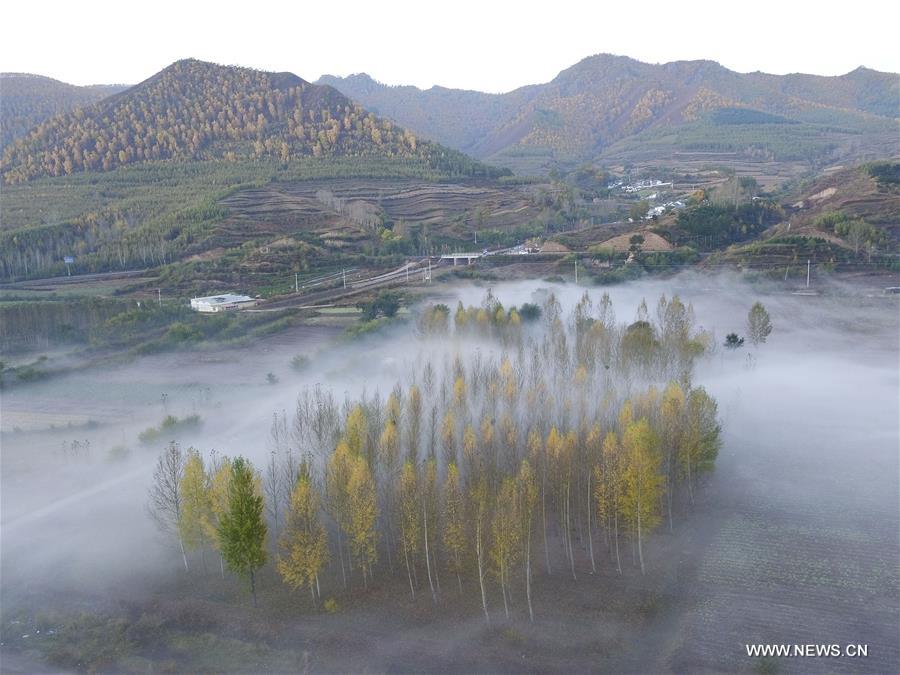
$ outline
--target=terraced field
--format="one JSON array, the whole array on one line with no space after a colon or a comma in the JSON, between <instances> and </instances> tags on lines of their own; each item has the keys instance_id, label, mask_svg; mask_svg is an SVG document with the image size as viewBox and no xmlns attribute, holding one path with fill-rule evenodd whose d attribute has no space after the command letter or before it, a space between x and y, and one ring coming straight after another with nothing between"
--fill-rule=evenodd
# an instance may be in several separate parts
<instances>
[{"instance_id":1,"label":"terraced field","mask_svg":"<svg viewBox=\"0 0 900 675\"><path fill-rule=\"evenodd\" d=\"M301 229L316 233L330 240L353 240L372 233L380 224L428 226L432 232L450 236L471 236L472 228L509 230L525 224L539 215L540 211L523 188L471 183L433 183L411 180L374 180L340 180L275 183L261 188L244 190L228 197L221 203L229 209L230 216L221 227L236 235L252 226L254 236L281 232L288 233Z\"/></svg>"}]
</instances>

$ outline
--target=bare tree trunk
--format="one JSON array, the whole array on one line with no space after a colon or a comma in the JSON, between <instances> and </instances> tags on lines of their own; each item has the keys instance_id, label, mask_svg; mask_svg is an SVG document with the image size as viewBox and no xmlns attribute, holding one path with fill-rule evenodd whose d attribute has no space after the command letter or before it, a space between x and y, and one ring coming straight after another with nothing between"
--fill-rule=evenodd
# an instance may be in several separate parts
<instances>
[{"instance_id":1,"label":"bare tree trunk","mask_svg":"<svg viewBox=\"0 0 900 675\"><path fill-rule=\"evenodd\" d=\"M622 571L621 566L619 550L618 524L617 511L614 514L614 530L615 552L616 565L617 569L617 573L621 575Z\"/></svg>"},{"instance_id":2,"label":"bare tree trunk","mask_svg":"<svg viewBox=\"0 0 900 675\"><path fill-rule=\"evenodd\" d=\"M428 543L428 533L427 510L425 502L423 500L423 511L424 533L425 554L428 579L433 600L436 604L437 600L434 584L432 580L431 567L431 561Z\"/></svg>"},{"instance_id":3,"label":"bare tree trunk","mask_svg":"<svg viewBox=\"0 0 900 675\"><path fill-rule=\"evenodd\" d=\"M573 580L577 580L574 564L574 555L571 538L570 515L570 484L566 483L566 493L565 516L566 527L565 540L569 557L572 576Z\"/></svg>"},{"instance_id":4,"label":"bare tree trunk","mask_svg":"<svg viewBox=\"0 0 900 675\"><path fill-rule=\"evenodd\" d=\"M672 479L672 458L673 452L671 448L667 454L666 487L666 491L668 515L669 527L670 532L673 532L672 499L673 485L674 481Z\"/></svg>"},{"instance_id":5,"label":"bare tree trunk","mask_svg":"<svg viewBox=\"0 0 900 675\"><path fill-rule=\"evenodd\" d=\"M394 571L391 552L395 542L393 535L393 530L389 521L387 528L386 545L385 545L389 566L390 574L393 575Z\"/></svg>"},{"instance_id":6,"label":"bare tree trunk","mask_svg":"<svg viewBox=\"0 0 900 675\"><path fill-rule=\"evenodd\" d=\"M549 548L547 538L546 511L545 504L545 478L542 480L541 493L542 522L543 532L543 541L547 574L551 575L551 570L549 552Z\"/></svg>"},{"instance_id":7,"label":"bare tree trunk","mask_svg":"<svg viewBox=\"0 0 900 675\"><path fill-rule=\"evenodd\" d=\"M182 539L179 535L179 543L181 552L183 559L183 563L186 571L189 571L188 561L186 555L184 544Z\"/></svg>"},{"instance_id":8,"label":"bare tree trunk","mask_svg":"<svg viewBox=\"0 0 900 675\"><path fill-rule=\"evenodd\" d=\"M532 623L534 620L531 592L531 565L530 550L531 530L529 524L526 540L526 594L529 612L529 616Z\"/></svg>"},{"instance_id":9,"label":"bare tree trunk","mask_svg":"<svg viewBox=\"0 0 900 675\"><path fill-rule=\"evenodd\" d=\"M688 457L687 465L688 471L688 483L690 500L692 505L694 504L694 498L692 488L692 480L691 463L691 459L689 454Z\"/></svg>"},{"instance_id":10,"label":"bare tree trunk","mask_svg":"<svg viewBox=\"0 0 900 675\"><path fill-rule=\"evenodd\" d=\"M476 554L480 589L483 609L487 621L489 622L490 618L487 607L484 583L484 576L483 545L481 533L481 525L479 522L476 527Z\"/></svg>"},{"instance_id":11,"label":"bare tree trunk","mask_svg":"<svg viewBox=\"0 0 900 675\"><path fill-rule=\"evenodd\" d=\"M432 552L432 556L433 566L435 577L435 583L438 595L441 593L441 589L439 577L439 567L437 557L437 552L436 547Z\"/></svg>"},{"instance_id":12,"label":"bare tree trunk","mask_svg":"<svg viewBox=\"0 0 900 675\"><path fill-rule=\"evenodd\" d=\"M506 577L505 570L501 567L501 589L503 598L505 614L507 621L509 618L509 612L507 596L506 589Z\"/></svg>"},{"instance_id":13,"label":"bare tree trunk","mask_svg":"<svg viewBox=\"0 0 900 675\"><path fill-rule=\"evenodd\" d=\"M338 527L338 543L339 557L342 575L343 582L343 586L346 591L347 588L347 575L345 571L342 539L340 527Z\"/></svg>"},{"instance_id":14,"label":"bare tree trunk","mask_svg":"<svg viewBox=\"0 0 900 675\"><path fill-rule=\"evenodd\" d=\"M592 508L591 499L591 476L589 470L587 481L587 532L588 536L591 565L593 574L596 574L596 566L594 554L591 513Z\"/></svg>"},{"instance_id":15,"label":"bare tree trunk","mask_svg":"<svg viewBox=\"0 0 900 675\"><path fill-rule=\"evenodd\" d=\"M641 508L640 497L638 500L637 527L637 535L638 551L642 576L645 572L644 563L642 552L641 521Z\"/></svg>"},{"instance_id":16,"label":"bare tree trunk","mask_svg":"<svg viewBox=\"0 0 900 675\"><path fill-rule=\"evenodd\" d=\"M412 599L415 600L415 589L413 583L412 575L411 573L408 552L404 546L404 555L408 574L408 578L411 594Z\"/></svg>"}]
</instances>

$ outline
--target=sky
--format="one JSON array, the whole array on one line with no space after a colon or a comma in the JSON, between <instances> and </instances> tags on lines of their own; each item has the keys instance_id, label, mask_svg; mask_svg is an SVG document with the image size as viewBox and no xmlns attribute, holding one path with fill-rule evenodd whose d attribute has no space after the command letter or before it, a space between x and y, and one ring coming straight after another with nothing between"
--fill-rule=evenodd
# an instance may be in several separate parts
<instances>
[{"instance_id":1,"label":"sky","mask_svg":"<svg viewBox=\"0 0 900 675\"><path fill-rule=\"evenodd\" d=\"M739 72L843 74L861 65L883 71L900 72L900 50L896 46L896 28L900 23L900 11L884 0L856 0L835 12L829 3L804 3L787 0L757 0L753 2L691 1L570 0L503 2L456 0L437 2L397 0L367 1L220 2L212 3L164 0L143 3L100 0L5 3L0 15L5 28L0 50L0 71L31 72L78 84L140 82L176 60L188 57L267 70L290 71L310 81L325 73L342 76L363 71L388 84L434 85L497 92L551 80L560 71L595 53L613 53L652 63L707 58Z\"/></svg>"}]
</instances>

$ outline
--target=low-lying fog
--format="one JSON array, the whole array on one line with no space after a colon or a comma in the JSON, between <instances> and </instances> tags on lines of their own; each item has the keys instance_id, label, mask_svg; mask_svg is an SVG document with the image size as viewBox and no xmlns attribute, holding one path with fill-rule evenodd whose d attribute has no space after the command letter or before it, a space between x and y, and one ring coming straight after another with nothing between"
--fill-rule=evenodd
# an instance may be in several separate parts
<instances>
[{"instance_id":1,"label":"low-lying fog","mask_svg":"<svg viewBox=\"0 0 900 675\"><path fill-rule=\"evenodd\" d=\"M717 398L724 443L698 507L690 569L678 570L679 600L661 620L663 650L655 656L635 655L635 663L681 671L751 667L739 654L746 642L869 644L865 669L889 669L897 664L900 596L898 428L898 298L867 297L846 287L819 297L770 292L732 278L686 276L587 291L596 299L609 291L619 322L631 322L643 297L652 311L661 293L693 303L698 325L714 331L719 349L699 365L693 379ZM331 389L338 400L379 389L384 397L398 381L405 384L425 353L459 347L420 340L413 324L361 342L341 343L333 329L309 327L240 349L156 355L103 371L91 370L3 391L0 541L2 548L2 612L53 606L88 608L150 591L182 572L180 558L156 531L144 508L153 466L166 438L149 445L138 442L139 431L159 424L164 415L201 415L202 428L179 439L184 444L265 463L273 412L292 411L299 391L318 383ZM556 292L568 317L584 288L538 282L494 284L492 291L507 307L533 301L538 288ZM747 311L759 299L771 314L774 331L765 345L730 351L720 346L728 332L746 333ZM487 287L467 285L445 290L445 304L479 304ZM289 365L294 354L309 354L312 365L298 374ZM57 429L31 430L54 422ZM280 381L267 383L269 371Z\"/></svg>"}]
</instances>

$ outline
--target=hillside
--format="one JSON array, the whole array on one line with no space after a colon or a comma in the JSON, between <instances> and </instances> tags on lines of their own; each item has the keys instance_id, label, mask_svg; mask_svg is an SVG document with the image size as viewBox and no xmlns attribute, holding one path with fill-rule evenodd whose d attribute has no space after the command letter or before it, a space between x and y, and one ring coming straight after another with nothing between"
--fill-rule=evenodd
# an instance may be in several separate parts
<instances>
[{"instance_id":1,"label":"hillside","mask_svg":"<svg viewBox=\"0 0 900 675\"><path fill-rule=\"evenodd\" d=\"M32 128L58 114L70 112L77 107L88 106L127 88L123 85L107 85L75 86L45 76L21 73L0 73L0 149L4 148L14 140L23 137Z\"/></svg>"},{"instance_id":2,"label":"hillside","mask_svg":"<svg viewBox=\"0 0 900 675\"><path fill-rule=\"evenodd\" d=\"M311 84L290 73L269 73L245 68L229 67L189 59L177 62L138 85L95 104L44 121L4 152L0 173L8 185L45 176L62 176L84 171L108 171L121 166L146 161L251 160L272 159L285 163L304 157L366 157L421 160L450 174L486 174L487 169L457 152L420 140L412 133L370 113L331 87Z\"/></svg>"},{"instance_id":3,"label":"hillside","mask_svg":"<svg viewBox=\"0 0 900 675\"><path fill-rule=\"evenodd\" d=\"M429 138L499 164L517 168L602 158L624 162L688 152L731 153L739 157L819 164L847 157L876 157L896 140L900 77L862 68L837 78L798 74L782 76L759 73L739 74L710 61L682 61L653 66L622 56L596 55L561 72L553 81L496 95L434 87L428 90L381 85L365 74L341 78L326 76L318 81L335 87L351 98Z\"/></svg>"}]
</instances>

